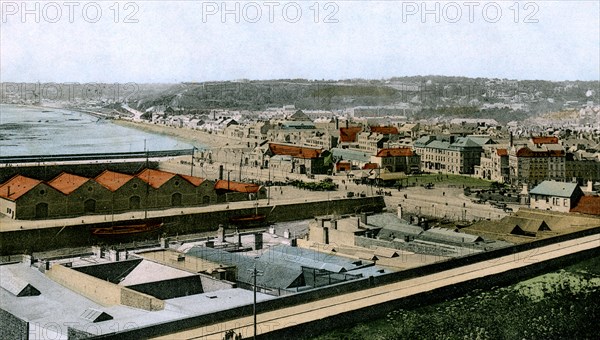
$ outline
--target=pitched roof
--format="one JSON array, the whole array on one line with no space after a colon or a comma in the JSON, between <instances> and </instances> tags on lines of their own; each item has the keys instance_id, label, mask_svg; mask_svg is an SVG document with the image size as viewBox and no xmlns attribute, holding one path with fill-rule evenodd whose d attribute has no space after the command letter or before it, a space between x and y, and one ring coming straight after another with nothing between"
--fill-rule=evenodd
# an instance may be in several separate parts
<instances>
[{"instance_id":1,"label":"pitched roof","mask_svg":"<svg viewBox=\"0 0 600 340\"><path fill-rule=\"evenodd\" d=\"M84 177L63 172L47 183L52 187L57 190L67 195L68 195L77 189L90 180L89 178Z\"/></svg>"},{"instance_id":2,"label":"pitched roof","mask_svg":"<svg viewBox=\"0 0 600 340\"><path fill-rule=\"evenodd\" d=\"M390 126L370 126L370 131L374 133L387 134L398 134L398 130L396 127Z\"/></svg>"},{"instance_id":3,"label":"pitched roof","mask_svg":"<svg viewBox=\"0 0 600 340\"><path fill-rule=\"evenodd\" d=\"M15 200L31 190L42 181L30 178L20 175L16 175L0 186L0 197L5 198L11 200Z\"/></svg>"},{"instance_id":4,"label":"pitched roof","mask_svg":"<svg viewBox=\"0 0 600 340\"><path fill-rule=\"evenodd\" d=\"M413 151L409 148L385 148L381 150L377 153L376 157L408 157L413 156Z\"/></svg>"},{"instance_id":5,"label":"pitched roof","mask_svg":"<svg viewBox=\"0 0 600 340\"><path fill-rule=\"evenodd\" d=\"M364 170L369 169L378 169L379 165L375 163L371 163L369 162L364 165L362 169Z\"/></svg>"},{"instance_id":6,"label":"pitched roof","mask_svg":"<svg viewBox=\"0 0 600 340\"><path fill-rule=\"evenodd\" d=\"M558 141L558 137L552 136L540 136L538 137L531 137L531 142L534 144L558 144L559 140Z\"/></svg>"},{"instance_id":7,"label":"pitched roof","mask_svg":"<svg viewBox=\"0 0 600 340\"><path fill-rule=\"evenodd\" d=\"M197 177L188 175L184 175L180 174L179 176L180 176L189 182L196 187L202 184L205 180L204 178Z\"/></svg>"},{"instance_id":8,"label":"pitched roof","mask_svg":"<svg viewBox=\"0 0 600 340\"><path fill-rule=\"evenodd\" d=\"M175 176L177 174L151 169L144 169L139 173L135 176L147 183L152 187L156 189L161 187L165 183Z\"/></svg>"},{"instance_id":9,"label":"pitched roof","mask_svg":"<svg viewBox=\"0 0 600 340\"><path fill-rule=\"evenodd\" d=\"M559 157L564 156L564 150L542 150L538 151L536 150L532 150L528 147L523 147L516 152L516 156L519 157Z\"/></svg>"},{"instance_id":10,"label":"pitched roof","mask_svg":"<svg viewBox=\"0 0 600 340\"><path fill-rule=\"evenodd\" d=\"M350 127L346 128L340 128L340 142L356 142L357 138L357 134L362 131L362 127Z\"/></svg>"},{"instance_id":11,"label":"pitched roof","mask_svg":"<svg viewBox=\"0 0 600 340\"><path fill-rule=\"evenodd\" d=\"M229 184L227 180L218 180L214 185L215 190L226 190L244 193L255 193L259 191L260 187L259 185L250 183L243 183L230 181Z\"/></svg>"},{"instance_id":12,"label":"pitched roof","mask_svg":"<svg viewBox=\"0 0 600 340\"><path fill-rule=\"evenodd\" d=\"M564 197L569 198L573 196L574 192L578 189L578 185L575 183L569 183L553 181L544 181L538 185L530 191L530 194L544 195L547 196Z\"/></svg>"},{"instance_id":13,"label":"pitched roof","mask_svg":"<svg viewBox=\"0 0 600 340\"><path fill-rule=\"evenodd\" d=\"M108 170L105 170L99 175L95 179L95 181L108 189L113 192L115 191L134 178L134 176Z\"/></svg>"},{"instance_id":14,"label":"pitched roof","mask_svg":"<svg viewBox=\"0 0 600 340\"><path fill-rule=\"evenodd\" d=\"M585 196L580 198L579 202L577 204L570 212L574 212L592 215L600 215L600 196Z\"/></svg>"},{"instance_id":15,"label":"pitched roof","mask_svg":"<svg viewBox=\"0 0 600 340\"><path fill-rule=\"evenodd\" d=\"M496 151L498 156L507 156L508 154L508 150L506 149L497 149Z\"/></svg>"},{"instance_id":16,"label":"pitched roof","mask_svg":"<svg viewBox=\"0 0 600 340\"><path fill-rule=\"evenodd\" d=\"M307 159L316 158L320 157L320 156L323 151L322 149L309 148L305 147L300 147L292 145L285 145L281 144L269 143L269 148L273 155L287 155L298 158L303 158Z\"/></svg>"}]
</instances>

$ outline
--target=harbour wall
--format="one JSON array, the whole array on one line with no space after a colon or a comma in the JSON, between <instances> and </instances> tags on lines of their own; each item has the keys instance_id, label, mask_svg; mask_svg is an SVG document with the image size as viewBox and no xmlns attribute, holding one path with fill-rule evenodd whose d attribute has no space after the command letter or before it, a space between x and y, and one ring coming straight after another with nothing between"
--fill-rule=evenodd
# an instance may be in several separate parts
<instances>
[{"instance_id":1,"label":"harbour wall","mask_svg":"<svg viewBox=\"0 0 600 340\"><path fill-rule=\"evenodd\" d=\"M386 206L382 196L355 198L288 204L283 204L253 208L222 210L201 213L172 215L162 217L164 226L157 230L134 236L118 237L97 236L92 234L92 228L105 228L117 225L124 222L107 222L44 228L43 221L40 221L41 228L0 232L0 255L28 254L62 248L91 246L96 245L114 245L151 240L158 242L159 237L171 237L179 235L216 231L220 225L227 225L231 217L258 213L267 215L267 221L271 223L307 219L326 214L347 214L366 211L380 212ZM142 219L128 221L128 223L144 223Z\"/></svg>"}]
</instances>

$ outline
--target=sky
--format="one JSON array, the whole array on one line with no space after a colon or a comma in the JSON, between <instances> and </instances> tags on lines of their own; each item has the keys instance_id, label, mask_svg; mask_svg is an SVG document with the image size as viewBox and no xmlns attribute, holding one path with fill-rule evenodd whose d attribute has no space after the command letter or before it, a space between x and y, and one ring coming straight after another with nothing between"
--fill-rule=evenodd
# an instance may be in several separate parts
<instances>
[{"instance_id":1,"label":"sky","mask_svg":"<svg viewBox=\"0 0 600 340\"><path fill-rule=\"evenodd\" d=\"M366 78L371 79L421 75L438 75L516 79L571 80L600 80L600 1L328 1L102 1L0 1L0 82L116 82L161 83L248 79L283 79L287 78L332 79Z\"/></svg>"}]
</instances>

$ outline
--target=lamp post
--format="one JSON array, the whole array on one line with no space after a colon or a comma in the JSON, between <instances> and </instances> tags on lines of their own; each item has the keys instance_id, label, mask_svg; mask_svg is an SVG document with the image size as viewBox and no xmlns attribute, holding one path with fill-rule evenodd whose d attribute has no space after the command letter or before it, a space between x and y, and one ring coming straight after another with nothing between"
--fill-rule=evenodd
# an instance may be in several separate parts
<instances>
[{"instance_id":1,"label":"lamp post","mask_svg":"<svg viewBox=\"0 0 600 340\"><path fill-rule=\"evenodd\" d=\"M252 273L253 281L253 339L256 339L257 331L257 322L256 303L257 289L256 282L256 278L257 276L261 276L264 272L257 270L256 266L256 262L253 269L247 269Z\"/></svg>"}]
</instances>

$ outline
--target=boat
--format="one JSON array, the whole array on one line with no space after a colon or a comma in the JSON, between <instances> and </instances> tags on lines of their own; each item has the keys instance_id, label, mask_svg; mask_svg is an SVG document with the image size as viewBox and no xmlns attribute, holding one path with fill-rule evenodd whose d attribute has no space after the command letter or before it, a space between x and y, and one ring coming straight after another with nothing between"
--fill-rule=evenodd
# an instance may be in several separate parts
<instances>
[{"instance_id":1,"label":"boat","mask_svg":"<svg viewBox=\"0 0 600 340\"><path fill-rule=\"evenodd\" d=\"M247 215L240 215L229 218L229 222L234 225L242 227L246 227L259 226L264 225L266 219L266 215L262 214L251 214Z\"/></svg>"},{"instance_id":2,"label":"boat","mask_svg":"<svg viewBox=\"0 0 600 340\"><path fill-rule=\"evenodd\" d=\"M147 232L154 231L159 229L163 227L164 223L159 221L149 222L136 224L122 225L116 226L104 227L92 228L92 234L99 236L124 236L137 234Z\"/></svg>"}]
</instances>

